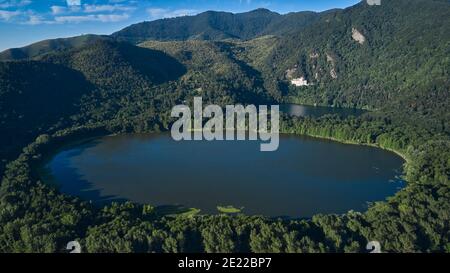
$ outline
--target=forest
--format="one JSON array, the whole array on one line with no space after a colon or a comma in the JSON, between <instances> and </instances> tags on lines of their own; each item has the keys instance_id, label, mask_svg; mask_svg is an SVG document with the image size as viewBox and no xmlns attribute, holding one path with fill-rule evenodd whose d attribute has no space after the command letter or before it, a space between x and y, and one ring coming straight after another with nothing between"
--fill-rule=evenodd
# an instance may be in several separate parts
<instances>
[{"instance_id":1,"label":"forest","mask_svg":"<svg viewBox=\"0 0 450 273\"><path fill-rule=\"evenodd\" d=\"M232 37L199 35L199 29L210 29L212 13L184 20L196 20L202 27L191 30L196 39L173 34L179 24L192 24L174 19L158 21L165 33L154 33L146 28L147 22L109 37L75 39L70 42L34 45L43 50L20 49L21 54L2 53L0 64L0 174L0 252L63 252L68 241L78 240L87 252L238 252L277 253L364 252L368 241L380 240L386 252L450 252L450 53L450 5L449 1L387 0L381 7L370 7L362 3L346 9L312 14L277 15L264 10L242 16L237 22L220 13L217 23L229 20L251 27L239 34L240 26L227 25L226 33L234 33ZM282 133L306 135L361 145L371 145L398 153L406 160L403 173L407 186L386 200L372 204L366 212L351 212L341 215L317 215L307 219L279 219L242 214L230 215L225 213L214 215L167 214L151 204L120 203L98 206L89 201L63 194L43 179L37 170L49 154L69 142L111 134L167 131L175 120L169 116L171 107L200 95L205 103L225 104L297 103L370 109L363 116L343 118L330 114L319 118L282 116L280 126ZM306 77L313 85L298 87L289 84L291 77ZM352 40L352 28L357 28L367 39L365 45ZM275 26L292 24L285 31Z\"/></svg>"}]
</instances>

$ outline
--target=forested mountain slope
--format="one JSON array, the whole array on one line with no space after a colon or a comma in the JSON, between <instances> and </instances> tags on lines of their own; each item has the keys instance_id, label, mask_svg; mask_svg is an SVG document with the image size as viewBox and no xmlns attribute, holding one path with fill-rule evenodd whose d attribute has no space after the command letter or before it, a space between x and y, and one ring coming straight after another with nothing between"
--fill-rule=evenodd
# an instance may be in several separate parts
<instances>
[{"instance_id":1,"label":"forested mountain slope","mask_svg":"<svg viewBox=\"0 0 450 273\"><path fill-rule=\"evenodd\" d=\"M157 40L161 41L178 40L190 40L194 39L198 40L251 39L262 35L275 34L281 34L294 30L298 30L312 23L318 18L318 14L311 12L302 12L283 15L264 9L259 9L253 11L235 14L224 12L209 11L193 16L187 16L141 23L130 26L122 30L112 34L112 37L134 43L138 43L148 40Z\"/></svg>"},{"instance_id":2,"label":"forested mountain slope","mask_svg":"<svg viewBox=\"0 0 450 273\"><path fill-rule=\"evenodd\" d=\"M447 91L450 84L448 76L450 64L450 1L398 0L396 1L383 1L382 6L369 6L364 2L342 11L331 12L322 17L319 21L300 31L280 38L278 44L266 60L265 67L260 69L268 74L275 74L278 78L288 82L293 78L303 77L310 86L297 88L292 88L292 96L301 102L354 107L380 108L387 103L412 94L420 96L434 90L438 92ZM353 36L358 33L364 41L358 41Z\"/></svg>"},{"instance_id":3,"label":"forested mountain slope","mask_svg":"<svg viewBox=\"0 0 450 273\"><path fill-rule=\"evenodd\" d=\"M67 119L81 110L79 106L81 97L91 92L94 88L84 77L81 73L60 65L35 61L25 61L23 62L14 62L0 63L0 122L2 130L1 138L2 142L0 153L4 156L13 152L18 152L17 143L24 143L32 141L40 132L44 132L54 125L66 126L70 124Z\"/></svg>"},{"instance_id":4,"label":"forested mountain slope","mask_svg":"<svg viewBox=\"0 0 450 273\"><path fill-rule=\"evenodd\" d=\"M240 14L209 12L198 15L143 23L112 35L117 38L125 32L133 42L139 41L140 30L153 39L184 40L189 38L177 36L177 32L189 35L216 25L224 32L243 39L273 33L278 35L267 35L248 40L232 39L216 41L193 40L185 41L147 41L137 46L124 42L117 42L111 37L89 35L71 38L44 41L19 50L13 57L36 60L19 62L2 62L2 86L3 123L14 120L12 116L27 116L24 111L38 111L24 102L33 102L33 96L41 98L50 96L51 90L69 92L73 86L81 86L75 96L64 97L61 103L64 107L42 111L43 118L46 112L68 111L60 116L82 116L88 120L103 120L121 116L126 121L126 115L147 112L148 108L169 109L168 102L181 102L195 95L202 95L205 100L222 104L234 102L254 103L265 102L293 102L378 109L397 117L391 121L434 132L449 132L449 114L447 110L449 104L450 30L450 2L433 0L385 0L381 6L369 6L364 1L352 7L342 10L337 9L319 13L304 12L281 15L263 9ZM69 72L78 75L83 80L72 80L63 75L51 83L46 83L48 67L65 67L56 73ZM26 76L31 65L36 77L42 74L43 84L35 88L37 83L24 84L34 78ZM56 121L44 118L28 128L43 128L42 121L50 128ZM308 82L307 86L296 87L289 82L300 77ZM152 36L153 31L170 29L161 37ZM14 66L24 70L24 81L17 81L19 72ZM14 101L9 94L20 93L23 99ZM230 38L220 34L209 39ZM171 26L186 25L190 30ZM12 56L12 51L3 54Z\"/></svg>"},{"instance_id":5,"label":"forested mountain slope","mask_svg":"<svg viewBox=\"0 0 450 273\"><path fill-rule=\"evenodd\" d=\"M213 102L224 105L235 101L239 101L245 103L253 103L273 101L273 96L264 87L264 82L260 73L250 65L243 61L236 58L232 51L233 43L222 42L218 41L201 41L194 40L190 41L182 41L166 42L150 41L140 44L141 47L160 50L175 58L186 66L188 71L181 79L180 84L186 95L200 95L207 101Z\"/></svg>"},{"instance_id":6,"label":"forested mountain slope","mask_svg":"<svg viewBox=\"0 0 450 273\"><path fill-rule=\"evenodd\" d=\"M96 41L94 44L85 46L78 50L73 50L62 53L50 54L42 57L41 60L48 62L62 64L73 68L82 72L89 80L102 87L106 88L127 90L144 87L140 86L141 82L146 82L149 84L159 84L176 79L180 76L185 73L185 68L173 58L160 51L146 49L126 43L111 41ZM128 80L123 78L128 76Z\"/></svg>"},{"instance_id":7,"label":"forested mountain slope","mask_svg":"<svg viewBox=\"0 0 450 273\"><path fill-rule=\"evenodd\" d=\"M364 2L343 10L333 10L321 13L296 13L281 15L264 10L237 15L209 12L196 16L162 20L139 24L114 34L112 38L75 42L65 40L34 45L25 49L7 52L5 58L17 60L0 62L0 114L1 133L0 252L63 252L68 241L76 238L85 246L86 252L364 252L367 242L375 239L383 242L383 252L450 252L450 82L450 2L433 0L382 0L382 6L369 6ZM408 183L406 187L385 201L374 203L365 213L349 212L343 215L317 215L310 219L273 219L257 216L201 215L165 215L149 204L113 204L98 208L87 201L62 194L36 171L43 158L65 143L100 135L111 134L168 131L173 120L168 116L173 105L191 101L192 96L202 96L205 101L223 104L296 102L367 108L373 110L359 117L343 118L331 115L315 118L281 117L282 133L303 134L380 147L398 152L408 160L403 176ZM308 84L294 87L290 81L301 78Z\"/></svg>"},{"instance_id":8,"label":"forested mountain slope","mask_svg":"<svg viewBox=\"0 0 450 273\"><path fill-rule=\"evenodd\" d=\"M14 48L6 50L0 53L0 61L13 60L17 60L28 59L40 56L52 52L57 52L80 48L84 46L92 44L99 40L111 40L113 39L107 36L93 35L84 35L68 38L63 38L46 40L42 41L20 48Z\"/></svg>"},{"instance_id":9,"label":"forested mountain slope","mask_svg":"<svg viewBox=\"0 0 450 273\"><path fill-rule=\"evenodd\" d=\"M1 137L3 143L8 145L2 145L2 159L7 158L18 151L19 147L11 144L25 143L33 140L39 133L43 133L53 129L71 126L76 122L84 123L90 120L96 121L115 118L119 109L133 107L135 112L143 111L136 102L143 94L154 95L151 90L156 85L175 80L185 73L185 67L173 58L162 52L138 47L125 43L101 40L77 49L56 53L51 53L32 61L0 62L0 107L1 113L0 122L5 130ZM143 108L149 108L145 102L141 102Z\"/></svg>"},{"instance_id":10,"label":"forested mountain slope","mask_svg":"<svg viewBox=\"0 0 450 273\"><path fill-rule=\"evenodd\" d=\"M310 12L294 12L284 15L279 14L265 9L259 9L253 11L235 14L226 12L209 11L193 16L187 16L140 23L129 26L109 36L103 35L85 35L68 38L52 39L39 42L20 48L14 48L6 50L0 53L0 61L28 59L44 55L48 53L80 48L86 45L90 45L99 40L117 40L130 42L135 44L149 40L165 41L184 40L201 40L250 39L265 35L281 35L299 30L315 22L320 17L318 13Z\"/></svg>"}]
</instances>

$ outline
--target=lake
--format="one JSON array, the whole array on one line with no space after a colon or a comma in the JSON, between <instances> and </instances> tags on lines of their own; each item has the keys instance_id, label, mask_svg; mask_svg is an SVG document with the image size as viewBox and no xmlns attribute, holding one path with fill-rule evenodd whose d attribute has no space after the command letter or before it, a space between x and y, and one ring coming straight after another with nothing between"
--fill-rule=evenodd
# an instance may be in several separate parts
<instances>
[{"instance_id":1,"label":"lake","mask_svg":"<svg viewBox=\"0 0 450 273\"><path fill-rule=\"evenodd\" d=\"M129 134L131 135L108 136L78 144L59 151L46 165L47 170L62 192L99 203L127 200L159 206L168 205L180 205L198 208L204 213L217 213L217 205L231 205L235 207L244 207L243 213L254 215L301 217L309 217L318 213L344 213L350 210L365 211L369 202L379 201L393 195L403 186L403 182L397 178L402 169L403 159L396 154L372 147L343 144L331 141L300 136L288 135L280 135L280 148L275 152L259 152L260 141L188 141L176 142L172 140L169 134Z\"/></svg>"},{"instance_id":2,"label":"lake","mask_svg":"<svg viewBox=\"0 0 450 273\"><path fill-rule=\"evenodd\" d=\"M280 107L280 111L284 113L288 114L292 116L303 117L312 117L317 118L329 114L338 115L343 118L351 116L360 116L368 111L365 110L350 108L326 107L322 106L312 106L293 104L281 104Z\"/></svg>"}]
</instances>

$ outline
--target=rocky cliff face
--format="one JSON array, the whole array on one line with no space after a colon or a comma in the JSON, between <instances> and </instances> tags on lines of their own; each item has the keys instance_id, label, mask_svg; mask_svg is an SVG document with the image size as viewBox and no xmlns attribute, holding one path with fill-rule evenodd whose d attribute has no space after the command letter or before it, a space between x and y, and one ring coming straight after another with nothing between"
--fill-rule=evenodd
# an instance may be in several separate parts
<instances>
[{"instance_id":1,"label":"rocky cliff face","mask_svg":"<svg viewBox=\"0 0 450 273\"><path fill-rule=\"evenodd\" d=\"M355 28L352 28L352 36L353 40L357 41L358 43L363 44L367 41L366 40L365 36L361 33Z\"/></svg>"}]
</instances>

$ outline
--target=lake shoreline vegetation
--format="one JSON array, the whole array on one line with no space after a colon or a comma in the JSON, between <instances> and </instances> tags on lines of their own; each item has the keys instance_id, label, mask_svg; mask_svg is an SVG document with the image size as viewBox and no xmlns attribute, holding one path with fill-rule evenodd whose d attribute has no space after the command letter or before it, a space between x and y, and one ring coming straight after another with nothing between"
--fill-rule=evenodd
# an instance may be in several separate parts
<instances>
[{"instance_id":1,"label":"lake shoreline vegetation","mask_svg":"<svg viewBox=\"0 0 450 273\"><path fill-rule=\"evenodd\" d=\"M315 216L310 219L273 219L260 216L247 216L238 212L237 215L198 215L199 211L193 209L186 211L174 211L171 213L157 213L157 208L155 208L150 205L141 205L128 202L122 204L116 203L100 208L87 201L83 201L75 197L61 195L63 203L69 202L70 204L87 208L92 211L88 214L92 217L96 211L115 210L121 211L127 215L127 217L137 217L133 220L139 222L145 219L153 221L161 222L170 221L178 222L177 221L185 222L193 217L201 219L200 222L205 221L225 221L226 225L233 230L232 224L236 222L247 221L255 221L261 225L261 228L270 229L263 232L269 232L270 236L274 236L273 231L269 231L273 225L283 225L279 227L283 232L279 233L281 235L282 233L288 231L287 227L291 226L303 225L312 226L319 224L324 228L328 225L330 220L335 221L343 222L352 221L360 221L365 218L364 215L373 211L377 208L381 208L386 209L385 206L403 194L403 191L408 191L410 186L409 180L406 188L394 196L383 202L378 202L374 205L370 207L366 213L351 212L341 215L319 215ZM52 186L48 186L38 180L42 179L38 176L32 177L32 175L34 166L38 166L42 155L60 148L68 144L73 145L74 141L80 142L79 141L84 138L79 136L83 135L89 139L96 137L107 135L113 135L118 134L101 128L92 127L94 128L77 128L72 131L57 132L54 136L43 135L37 138L36 142L28 146L24 149L24 153L14 162L10 164L14 165L15 163L24 165L18 168L22 171L28 170L30 177L24 178L37 184L34 186L50 193L50 196L55 195L59 195ZM351 246L346 246L339 250L336 245L332 248L321 243L316 244L308 241L309 249L302 248L296 249L291 249L287 248L283 250L279 249L277 251L286 252L300 252L304 251L308 252L337 251L351 252L356 251L356 252L360 251L365 247L364 242L365 238L369 239L362 234L359 234L357 243L352 241ZM336 141L347 142L351 142L352 144L369 145L373 145L375 144L362 143L361 141L357 142L350 140L341 139ZM260 248L261 252L277 250L272 244L273 249ZM162 251L176 251L177 248L171 250L167 249L164 245L160 245ZM319 137L329 139L329 135L323 134L325 135L309 135L315 137ZM313 127L309 127L310 130L320 130L323 126L315 128ZM130 248L129 251L143 251L138 248ZM88 250L90 251L97 252L102 250L94 248ZM290 119L285 117L285 121L289 122L298 118ZM76 233L78 237L83 242L85 242L82 236ZM115 251L124 252L122 251L128 252L124 249L119 250L117 248ZM254 251L251 246L247 246L249 251ZM47 251L59 251L56 249L47 249ZM349 232L348 227L340 227ZM335 234L336 238L338 238L343 235ZM2 192L4 189L5 183L2 183ZM233 251L245 251L233 248ZM286 227L280 228L286 224L288 226ZM285 123L283 122L282 128L284 128ZM368 224L367 220L362 223ZM314 120L316 119L304 118L310 120ZM290 126L289 128L295 128L295 126ZM326 221L324 223L316 221ZM400 251L400 249L395 249L395 251ZM311 248L312 244L316 247ZM297 134L302 131L296 131ZM111 231L104 231L104 232L108 233ZM326 236L324 233L320 236ZM406 167L404 171L408 171ZM66 239L70 239L69 235ZM160 244L164 244L161 240ZM107 251L106 247L103 251ZM246 235L252 235L252 232L251 233ZM282 247L281 242L279 247ZM336 128L340 128L338 125ZM247 238L249 241L251 238ZM222 248L220 251L224 251ZM47 200L48 202L52 200Z\"/></svg>"},{"instance_id":2,"label":"lake shoreline vegetation","mask_svg":"<svg viewBox=\"0 0 450 273\"><path fill-rule=\"evenodd\" d=\"M71 178L67 177L62 177L57 175L57 178L51 174L53 167L49 167L55 163L49 163L53 161L55 155L62 152L71 154L73 150L79 148L83 150L87 148L94 148L102 143L106 142L113 141L112 136L119 136L114 134L109 134L109 135L96 138L89 138L85 141L76 140L74 143L70 142L62 145L63 148L56 149L56 153L54 152L50 152L51 156L52 157L44 156L42 162L38 168L39 173L50 173L47 176L39 175L42 181L51 185L56 185L58 189L61 187L65 187L64 185L71 187L76 185L72 181L72 184L68 185L63 181L67 180L71 181ZM140 139L144 139L156 137L160 137L162 136L167 139L171 139L169 132L166 131L161 133L152 133L126 134L122 135L117 139L124 139L125 136L130 138L137 137L140 141ZM101 206L105 204L105 200L102 198L99 196L98 198L94 197L85 196L82 191L89 191L94 184L90 187L84 188L79 189L82 190L75 195L80 197L85 200L89 200L89 198L93 198L92 200L96 206ZM278 218L275 216L279 216L283 215L284 218L289 219L299 219L303 218L305 219L307 218L303 211L303 214L297 215L286 214L272 215L269 216L272 218ZM235 214L240 212L238 207L231 207L229 211L227 206L218 206L218 211L226 213L233 213ZM139 204L143 204L147 203L156 205L150 196L152 196L152 192L148 192L147 197L141 195L141 198L145 198L145 200L140 199ZM149 178L146 180L150 179L154 182L160 181L156 176L152 177L152 173L151 172L144 175ZM109 197L114 200L122 199L122 197L118 197L120 196L120 192L114 194ZM259 211L254 211L250 214L264 215L264 209L261 208ZM189 199L182 201L183 196L180 196L180 198L177 202L181 204L188 205L183 202L189 202ZM397 171L401 172L402 168L402 162L400 159ZM144 169L151 168L155 169L156 168L148 163L147 162L148 166ZM289 135L282 132L280 136L282 137L288 137ZM157 204L167 205L167 203L161 200ZM101 186L102 191L107 190L106 186ZM62 190L63 193L71 195L70 190L69 192ZM164 191L164 184L158 189ZM334 140L333 142L340 143L344 143L344 141L338 141ZM120 185L125 181L115 181ZM176 181L183 178L170 178ZM157 145L158 149L163 149L163 146ZM56 160L60 162L65 162L65 160L58 159L60 160ZM367 146L378 147L375 145L371 145L367 144ZM199 170L193 173L203 173ZM113 183L113 176L111 178L112 180L108 183ZM120 201L120 203L128 199L124 198L124 199ZM358 211L364 211L364 209L359 208ZM385 197L377 199L378 200L383 200ZM207 212L214 214L214 212L209 211ZM345 143L350 145L350 141ZM110 153L108 157L113 157ZM113 160L113 158L108 158L108 160ZM236 190L238 190L240 186L237 186ZM113 144L114 147L119 144ZM70 168L76 168L74 165ZM230 204L235 204L235 202L231 202ZM301 180L301 177L296 177ZM99 200L104 200L104 201L99 202ZM124 144L125 147L129 145ZM102 179L106 182L108 180ZM325 137L320 139L326 139ZM356 144L354 141L352 144ZM360 143L359 145L365 145ZM86 176L86 173L82 174ZM131 177L130 180L134 180ZM156 206L157 209L160 206ZM201 209L198 206L197 209ZM185 211L181 211L182 214ZM316 136L315 138L320 138ZM117 155L120 157L122 155ZM146 182L145 180L141 182ZM129 187L128 191L131 189ZM131 198L132 203L133 198ZM110 200L109 203L113 201ZM180 189L177 191L180 192ZM338 212L341 213L341 210ZM230 145L233 146L233 144ZM78 154L78 152L75 153ZM389 156L392 157L392 155ZM98 159L95 160L98 161ZM301 194L301 192L298 193ZM364 202L364 200L361 201ZM212 206L215 207L215 205ZM325 141L328 142L330 141ZM166 151L169 152L171 151ZM163 167L165 166L160 166ZM113 171L115 170L110 170ZM74 175L77 176L79 175ZM217 183L219 182L214 182ZM84 183L79 183L82 184ZM291 206L292 208L292 203ZM310 215L312 214L307 214Z\"/></svg>"},{"instance_id":3,"label":"lake shoreline vegetation","mask_svg":"<svg viewBox=\"0 0 450 273\"><path fill-rule=\"evenodd\" d=\"M242 213L244 209L244 207L238 208L231 205L224 206L220 205L216 207L218 208L217 209L220 213L227 214L235 214Z\"/></svg>"},{"instance_id":4,"label":"lake shoreline vegetation","mask_svg":"<svg viewBox=\"0 0 450 273\"><path fill-rule=\"evenodd\" d=\"M1 160L0 211L0 252L63 252L68 241L79 240L85 252L207 252L282 253L364 252L368 241L380 241L383 252L450 252L450 84L449 79L450 3L438 0L386 0L381 7L372 8L362 3L346 9L311 14L295 13L285 17L262 10L249 14L273 22L248 24L246 16L241 16L244 28L230 24L221 32L202 24L200 30L207 30L206 35L200 35L197 28L189 29L189 37L179 36L173 24L156 21L159 28L167 29L174 39L155 32L151 21L136 25L110 36L66 40L64 47L52 48L39 43L20 50L23 54L0 53ZM403 177L407 186L384 201L374 203L363 213L351 211L345 214L316 215L309 219L276 219L238 214L202 215L194 209L188 209L178 215L175 208L159 210L150 204L114 203L100 207L76 197L63 194L44 181L37 170L45 157L68 143L88 138L116 134L168 131L173 121L170 117L170 108L196 96L202 96L205 102L219 105L236 104L265 104L292 101L372 110L360 116L343 118L336 115L326 115L318 118L281 116L280 132L325 138L345 143L371 145L396 152L406 160ZM314 85L298 87L288 85L291 78L303 77ZM357 28L366 38L364 45L351 39L352 28ZM228 20L219 13L210 12L199 17L188 17L188 21L208 16ZM225 33L234 33L238 40L229 38Z\"/></svg>"},{"instance_id":5,"label":"lake shoreline vegetation","mask_svg":"<svg viewBox=\"0 0 450 273\"><path fill-rule=\"evenodd\" d=\"M349 139L343 139L337 136L326 134L303 133L298 133L295 128L292 128L286 127L282 133L287 134L291 134L302 135L320 139L328 140L338 142L343 144L356 145L361 145L385 150L394 153L398 156L402 158L405 162L406 163L410 162L411 160L406 153L406 151L398 149L391 148L383 146L378 143L374 143L357 141Z\"/></svg>"}]
</instances>

